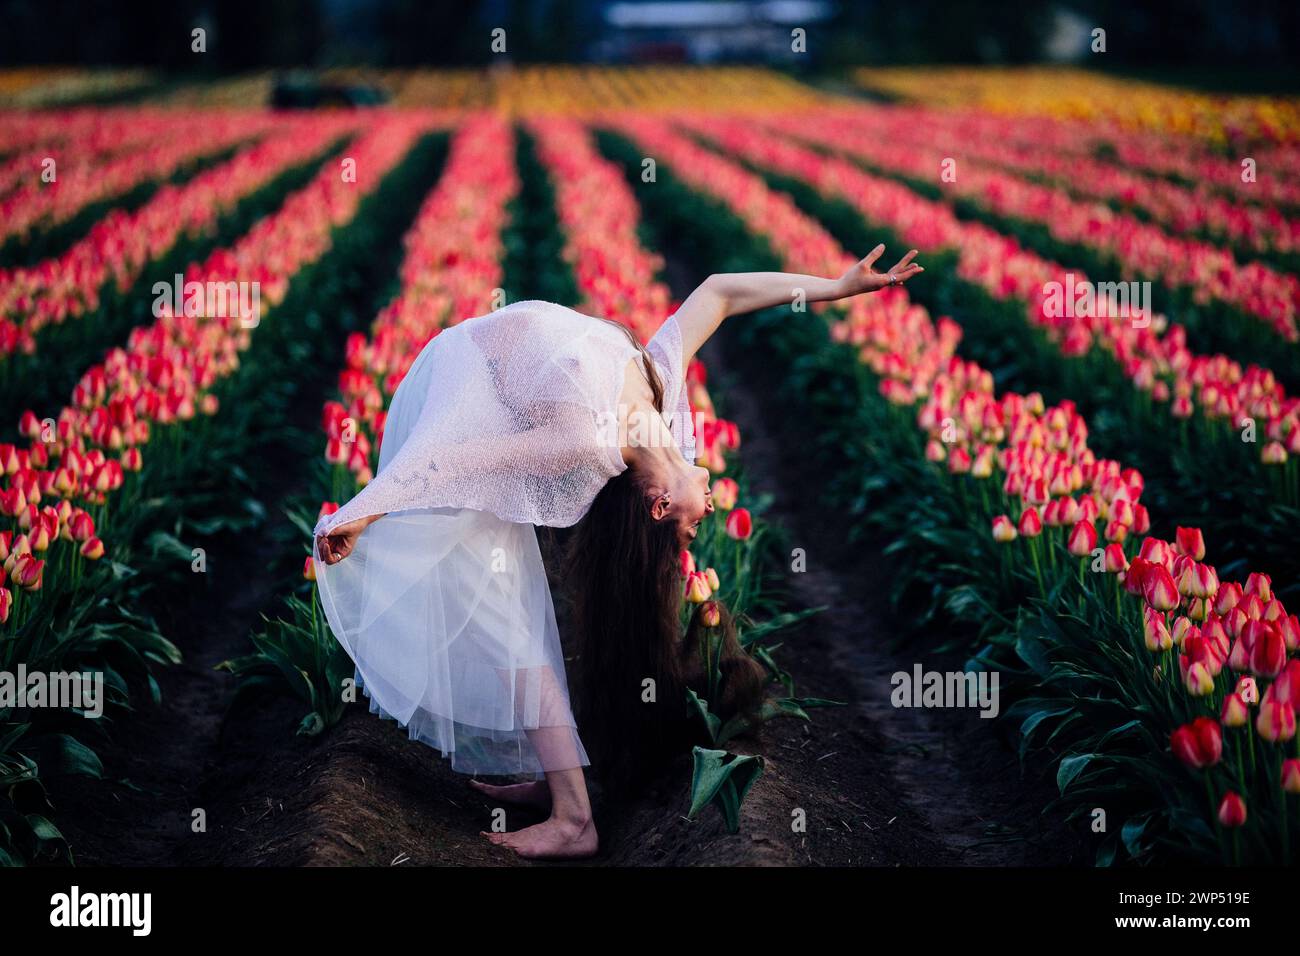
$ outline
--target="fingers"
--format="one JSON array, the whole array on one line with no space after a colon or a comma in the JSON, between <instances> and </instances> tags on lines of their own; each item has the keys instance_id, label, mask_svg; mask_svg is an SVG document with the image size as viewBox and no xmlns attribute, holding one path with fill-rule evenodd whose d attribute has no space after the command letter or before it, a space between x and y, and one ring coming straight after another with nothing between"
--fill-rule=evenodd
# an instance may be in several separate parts
<instances>
[{"instance_id":1,"label":"fingers","mask_svg":"<svg viewBox=\"0 0 1300 956\"><path fill-rule=\"evenodd\" d=\"M317 552L323 562L327 565L331 565L336 563L344 557L334 546L331 540L328 536L322 536L317 539Z\"/></svg>"},{"instance_id":2,"label":"fingers","mask_svg":"<svg viewBox=\"0 0 1300 956\"><path fill-rule=\"evenodd\" d=\"M884 244L879 244L862 260L862 264L869 267L877 261L883 253L885 249Z\"/></svg>"},{"instance_id":3,"label":"fingers","mask_svg":"<svg viewBox=\"0 0 1300 956\"><path fill-rule=\"evenodd\" d=\"M918 250L914 249L910 251L889 271L895 274L900 274L918 253Z\"/></svg>"}]
</instances>

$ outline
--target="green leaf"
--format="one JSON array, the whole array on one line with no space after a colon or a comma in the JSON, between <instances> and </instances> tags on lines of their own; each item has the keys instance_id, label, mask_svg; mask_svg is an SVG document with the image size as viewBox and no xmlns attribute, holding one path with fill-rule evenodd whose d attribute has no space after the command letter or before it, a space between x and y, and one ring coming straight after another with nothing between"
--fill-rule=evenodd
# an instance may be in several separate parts
<instances>
[{"instance_id":1,"label":"green leaf","mask_svg":"<svg viewBox=\"0 0 1300 956\"><path fill-rule=\"evenodd\" d=\"M1050 674L1051 664L1041 642L1023 635L1016 640L1015 649L1018 656L1039 676L1045 678Z\"/></svg>"},{"instance_id":2,"label":"green leaf","mask_svg":"<svg viewBox=\"0 0 1300 956\"><path fill-rule=\"evenodd\" d=\"M326 729L326 723L319 712L314 711L304 716L296 731L297 735L304 736L316 736Z\"/></svg>"},{"instance_id":3,"label":"green leaf","mask_svg":"<svg viewBox=\"0 0 1300 956\"><path fill-rule=\"evenodd\" d=\"M1151 814L1140 816L1126 820L1121 830L1121 838L1126 850L1133 859L1140 859L1144 852L1141 842L1141 838L1146 828L1151 821Z\"/></svg>"},{"instance_id":4,"label":"green leaf","mask_svg":"<svg viewBox=\"0 0 1300 956\"><path fill-rule=\"evenodd\" d=\"M692 712L699 716L705 725L711 740L716 742L723 723L720 718L709 710L707 702L696 694L694 690L687 689L687 702Z\"/></svg>"},{"instance_id":5,"label":"green leaf","mask_svg":"<svg viewBox=\"0 0 1300 956\"><path fill-rule=\"evenodd\" d=\"M1093 753L1084 754L1071 756L1063 759L1058 769L1056 780L1059 792L1063 795L1072 782L1083 772L1091 761L1099 755Z\"/></svg>"},{"instance_id":6,"label":"green leaf","mask_svg":"<svg viewBox=\"0 0 1300 956\"><path fill-rule=\"evenodd\" d=\"M764 769L763 758L753 755L734 755L722 750L711 750L696 746L693 751L694 767L691 791L691 805L687 818L694 819L709 803L716 803L723 815L728 833L736 833L739 829L739 809L745 797Z\"/></svg>"}]
</instances>

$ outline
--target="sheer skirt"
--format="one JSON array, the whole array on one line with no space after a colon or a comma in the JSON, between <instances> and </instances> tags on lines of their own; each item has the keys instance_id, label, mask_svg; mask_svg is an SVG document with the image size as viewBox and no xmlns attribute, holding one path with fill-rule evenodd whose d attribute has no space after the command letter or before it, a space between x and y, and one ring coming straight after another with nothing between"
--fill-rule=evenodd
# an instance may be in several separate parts
<instances>
[{"instance_id":1,"label":"sheer skirt","mask_svg":"<svg viewBox=\"0 0 1300 956\"><path fill-rule=\"evenodd\" d=\"M402 724L410 737L441 750L458 772L487 775L540 774L589 764L572 716L554 610L534 526L507 522L487 512L450 508L406 511L382 517L361 534L351 556L326 570L316 559L321 600L332 630L351 656L372 711Z\"/></svg>"}]
</instances>

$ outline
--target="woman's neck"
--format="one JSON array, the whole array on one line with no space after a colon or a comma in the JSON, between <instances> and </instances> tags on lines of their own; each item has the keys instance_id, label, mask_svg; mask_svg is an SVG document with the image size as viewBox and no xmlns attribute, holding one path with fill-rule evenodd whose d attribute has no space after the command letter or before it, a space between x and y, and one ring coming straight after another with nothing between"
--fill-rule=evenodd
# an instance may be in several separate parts
<instances>
[{"instance_id":1,"label":"woman's neck","mask_svg":"<svg viewBox=\"0 0 1300 956\"><path fill-rule=\"evenodd\" d=\"M635 400L628 405L624 426L620 431L622 455L628 466L642 467L668 464L669 453L675 450L676 444L669 427L662 414L649 401Z\"/></svg>"}]
</instances>

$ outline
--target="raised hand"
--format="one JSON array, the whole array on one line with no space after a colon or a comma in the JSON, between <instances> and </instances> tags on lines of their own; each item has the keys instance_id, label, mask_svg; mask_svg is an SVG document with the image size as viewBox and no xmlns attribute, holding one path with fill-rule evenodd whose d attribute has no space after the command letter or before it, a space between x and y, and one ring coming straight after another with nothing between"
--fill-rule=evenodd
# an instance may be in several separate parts
<instances>
[{"instance_id":1,"label":"raised hand","mask_svg":"<svg viewBox=\"0 0 1300 956\"><path fill-rule=\"evenodd\" d=\"M874 264L884 254L885 246L880 244L842 276L839 281L844 297L870 292L892 285L900 285L916 274L924 271L923 267L912 261L919 251L915 249L911 250L891 268L884 272L878 272L873 269Z\"/></svg>"}]
</instances>

